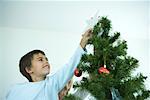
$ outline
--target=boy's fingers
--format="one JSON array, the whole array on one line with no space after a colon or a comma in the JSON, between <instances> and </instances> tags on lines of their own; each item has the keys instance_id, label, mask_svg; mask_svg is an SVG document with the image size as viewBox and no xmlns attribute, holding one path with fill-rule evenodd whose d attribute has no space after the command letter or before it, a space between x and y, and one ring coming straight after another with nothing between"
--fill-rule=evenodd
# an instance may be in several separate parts
<instances>
[{"instance_id":1,"label":"boy's fingers","mask_svg":"<svg viewBox=\"0 0 150 100\"><path fill-rule=\"evenodd\" d=\"M93 32L91 31L93 31L91 27L90 29L88 29L83 35L82 33L82 37L86 36L90 36L90 38Z\"/></svg>"},{"instance_id":2,"label":"boy's fingers","mask_svg":"<svg viewBox=\"0 0 150 100\"><path fill-rule=\"evenodd\" d=\"M88 33L92 33L92 28L91 28L87 30Z\"/></svg>"},{"instance_id":3,"label":"boy's fingers","mask_svg":"<svg viewBox=\"0 0 150 100\"><path fill-rule=\"evenodd\" d=\"M88 36L92 33L92 29L88 29L85 34Z\"/></svg>"},{"instance_id":4,"label":"boy's fingers","mask_svg":"<svg viewBox=\"0 0 150 100\"><path fill-rule=\"evenodd\" d=\"M89 30L88 35L90 37L91 37L93 33L92 30L93 29Z\"/></svg>"}]
</instances>

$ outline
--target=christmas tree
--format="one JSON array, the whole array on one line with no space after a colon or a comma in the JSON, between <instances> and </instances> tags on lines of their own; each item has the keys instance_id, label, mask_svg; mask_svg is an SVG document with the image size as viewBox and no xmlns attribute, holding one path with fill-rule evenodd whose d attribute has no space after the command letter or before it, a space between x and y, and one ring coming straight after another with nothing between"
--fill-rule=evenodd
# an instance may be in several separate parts
<instances>
[{"instance_id":1,"label":"christmas tree","mask_svg":"<svg viewBox=\"0 0 150 100\"><path fill-rule=\"evenodd\" d=\"M93 53L83 55L77 69L78 70L80 71L80 75L78 77L81 75L81 70L83 74L84 72L88 74L88 76L82 78L81 82L77 82L72 86L76 89L87 91L89 93L97 100L143 100L149 97L150 95L150 91L145 88L144 81L148 78L139 73L136 75L132 74L135 69L139 66L138 64L138 60L131 56L127 55L127 43L125 40L121 40L120 37L120 32L111 33L112 25L111 26L111 21L105 17L99 17L99 19L97 23L93 28L93 37L89 40L88 45L92 45L93 47ZM75 98L73 99L78 100L80 99L74 96L75 95L72 95L65 97L64 100L69 100Z\"/></svg>"}]
</instances>

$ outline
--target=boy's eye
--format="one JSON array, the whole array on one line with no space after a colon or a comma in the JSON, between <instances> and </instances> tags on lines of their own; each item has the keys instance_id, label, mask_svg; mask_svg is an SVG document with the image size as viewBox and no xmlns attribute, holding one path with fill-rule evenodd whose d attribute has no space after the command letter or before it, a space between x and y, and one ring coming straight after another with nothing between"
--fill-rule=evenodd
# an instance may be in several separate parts
<instances>
[{"instance_id":1,"label":"boy's eye","mask_svg":"<svg viewBox=\"0 0 150 100\"><path fill-rule=\"evenodd\" d=\"M38 61L48 61L48 59L46 58L41 58L43 57L39 58L38 57Z\"/></svg>"},{"instance_id":2,"label":"boy's eye","mask_svg":"<svg viewBox=\"0 0 150 100\"><path fill-rule=\"evenodd\" d=\"M39 59L39 61L43 61L43 59Z\"/></svg>"}]
</instances>

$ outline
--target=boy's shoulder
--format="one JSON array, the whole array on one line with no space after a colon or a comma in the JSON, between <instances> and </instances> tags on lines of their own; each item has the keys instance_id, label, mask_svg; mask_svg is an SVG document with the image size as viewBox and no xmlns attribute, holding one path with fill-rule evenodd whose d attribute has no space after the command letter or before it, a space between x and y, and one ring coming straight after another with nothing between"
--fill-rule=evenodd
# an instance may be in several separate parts
<instances>
[{"instance_id":1,"label":"boy's shoulder","mask_svg":"<svg viewBox=\"0 0 150 100\"><path fill-rule=\"evenodd\" d=\"M43 82L35 82L37 83L31 82L25 82L21 83L17 83L10 86L8 90L8 93L18 92L24 90L28 90L26 91L31 90L35 88L38 88L41 84Z\"/></svg>"},{"instance_id":2,"label":"boy's shoulder","mask_svg":"<svg viewBox=\"0 0 150 100\"><path fill-rule=\"evenodd\" d=\"M15 93L18 89L19 86L21 86L20 82L19 84L17 83L18 84L13 84L8 87L7 89L6 98L7 98L11 96L11 94Z\"/></svg>"},{"instance_id":3,"label":"boy's shoulder","mask_svg":"<svg viewBox=\"0 0 150 100\"><path fill-rule=\"evenodd\" d=\"M35 85L37 83L30 82L24 82L20 83L12 84L10 87L11 90L22 88L28 86L29 87L34 85L34 83ZM38 85L38 83L39 83L41 82L37 82Z\"/></svg>"},{"instance_id":4,"label":"boy's shoulder","mask_svg":"<svg viewBox=\"0 0 150 100\"><path fill-rule=\"evenodd\" d=\"M19 98L25 94L27 94L29 96L31 95L27 93L30 93L34 91L37 92L35 91L39 91L40 88L38 88L44 86L40 84L42 83L38 82L40 83L36 83L32 82L34 83L29 82L26 82L22 83L17 83L10 86L6 94L6 98L10 98L8 100L13 100L11 98ZM19 99L14 99L17 100Z\"/></svg>"},{"instance_id":5,"label":"boy's shoulder","mask_svg":"<svg viewBox=\"0 0 150 100\"><path fill-rule=\"evenodd\" d=\"M25 83L19 83L13 84L9 87L9 91L15 90L24 86L28 84L28 82L23 82Z\"/></svg>"}]
</instances>

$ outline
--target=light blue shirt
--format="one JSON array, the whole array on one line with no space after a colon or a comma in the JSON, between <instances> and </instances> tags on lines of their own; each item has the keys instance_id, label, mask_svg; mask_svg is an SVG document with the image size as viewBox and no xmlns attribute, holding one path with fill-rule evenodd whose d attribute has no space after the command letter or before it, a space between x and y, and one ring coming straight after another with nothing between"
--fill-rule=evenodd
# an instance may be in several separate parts
<instances>
[{"instance_id":1,"label":"light blue shirt","mask_svg":"<svg viewBox=\"0 0 150 100\"><path fill-rule=\"evenodd\" d=\"M83 50L80 45L76 50L74 54L71 58L68 63L67 63L58 71L54 74L50 76L48 76L45 80L38 82L33 82L21 83L14 86L11 89L8 93L6 97L6 100L58 100L58 94L59 92L66 84L72 77L75 69L80 61L82 54L86 53Z\"/></svg>"}]
</instances>

